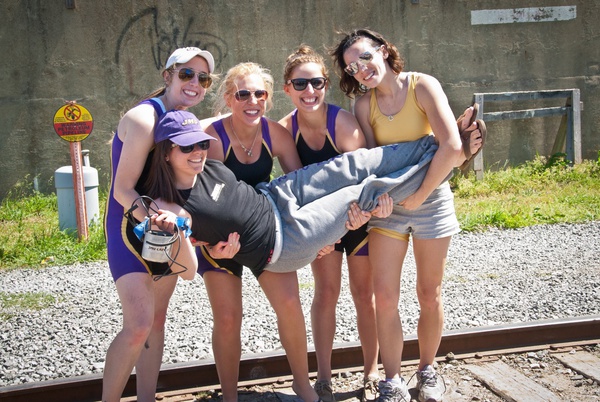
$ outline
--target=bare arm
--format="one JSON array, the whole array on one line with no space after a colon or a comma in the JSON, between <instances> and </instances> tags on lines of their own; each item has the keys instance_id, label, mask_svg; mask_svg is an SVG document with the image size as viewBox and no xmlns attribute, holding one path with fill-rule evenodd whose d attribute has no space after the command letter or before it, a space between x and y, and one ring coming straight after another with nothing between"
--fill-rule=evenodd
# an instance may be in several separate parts
<instances>
[{"instance_id":1,"label":"bare arm","mask_svg":"<svg viewBox=\"0 0 600 402\"><path fill-rule=\"evenodd\" d=\"M294 170L301 168L302 164L299 157L293 140L289 131L277 122L268 119L270 133L272 144L273 156L277 157L284 173L288 173Z\"/></svg>"},{"instance_id":2,"label":"bare arm","mask_svg":"<svg viewBox=\"0 0 600 402\"><path fill-rule=\"evenodd\" d=\"M217 160L223 162L225 158L223 148L223 144L213 125L211 125L204 131L217 140L215 141L211 141L210 147L207 152L207 158Z\"/></svg>"},{"instance_id":3,"label":"bare arm","mask_svg":"<svg viewBox=\"0 0 600 402\"><path fill-rule=\"evenodd\" d=\"M286 129L291 136L292 134L292 117L293 111L288 114L278 121L278 123Z\"/></svg>"},{"instance_id":4,"label":"bare arm","mask_svg":"<svg viewBox=\"0 0 600 402\"><path fill-rule=\"evenodd\" d=\"M375 139L373 130L369 122L369 118L370 108L369 104L371 95L371 92L368 92L356 101L355 108L354 112L361 129L366 140L367 148L373 148L377 146Z\"/></svg>"},{"instance_id":5,"label":"bare arm","mask_svg":"<svg viewBox=\"0 0 600 402\"><path fill-rule=\"evenodd\" d=\"M416 193L399 203L409 210L414 209L421 205L427 198L442 182L457 164L461 154L462 146L456 121L445 94L438 80L428 75L421 75L415 89L417 101L425 111L439 146L433 158L425 179Z\"/></svg>"},{"instance_id":6,"label":"bare arm","mask_svg":"<svg viewBox=\"0 0 600 402\"><path fill-rule=\"evenodd\" d=\"M125 210L129 210L136 199L140 196L135 189L137 183L141 175L149 153L154 146L154 127L156 119L156 114L152 106L148 105L139 105L128 111L119 123L117 133L123 144L121 155L114 179L114 198L123 206ZM134 212L135 218L141 221L145 218L143 208L137 208Z\"/></svg>"},{"instance_id":7,"label":"bare arm","mask_svg":"<svg viewBox=\"0 0 600 402\"><path fill-rule=\"evenodd\" d=\"M336 147L342 152L350 152L367 146L367 142L362 130L355 116L343 109L338 112L335 124L335 129Z\"/></svg>"}]
</instances>

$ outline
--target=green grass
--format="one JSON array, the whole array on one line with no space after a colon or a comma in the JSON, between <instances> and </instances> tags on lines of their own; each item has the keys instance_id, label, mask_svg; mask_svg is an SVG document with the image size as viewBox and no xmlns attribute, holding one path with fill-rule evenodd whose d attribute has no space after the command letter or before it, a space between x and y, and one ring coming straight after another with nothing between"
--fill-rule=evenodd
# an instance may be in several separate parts
<instances>
[{"instance_id":1,"label":"green grass","mask_svg":"<svg viewBox=\"0 0 600 402\"><path fill-rule=\"evenodd\" d=\"M50 306L59 301L57 297L51 294L42 292L26 292L17 294L11 293L0 292L0 308L13 308L29 310L40 310Z\"/></svg>"},{"instance_id":2,"label":"green grass","mask_svg":"<svg viewBox=\"0 0 600 402\"><path fill-rule=\"evenodd\" d=\"M95 224L90 227L87 241L78 241L77 233L70 233L59 230L59 222L57 198L55 194L46 195L30 190L24 185L18 185L2 201L0 205L0 225L2 229L0 233L0 269L9 269L21 267L42 267L46 265L67 265L79 262L106 260L106 249L102 223ZM106 193L101 193L100 198L100 216L103 216Z\"/></svg>"},{"instance_id":3,"label":"green grass","mask_svg":"<svg viewBox=\"0 0 600 402\"><path fill-rule=\"evenodd\" d=\"M516 228L540 224L569 223L577 223L600 220L600 166L598 161L585 161L581 164L571 167L560 158L555 158L548 161L538 158L519 167L501 170L496 172L485 172L484 180L478 181L473 177L465 178L461 176L454 176L451 182L454 191L457 216L463 229L467 231L480 231L490 227L505 228Z\"/></svg>"},{"instance_id":4,"label":"green grass","mask_svg":"<svg viewBox=\"0 0 600 402\"><path fill-rule=\"evenodd\" d=\"M464 231L481 231L491 227L512 228L551 223L577 223L600 220L600 161L590 161L571 167L559 156L548 161L538 158L522 166L486 172L484 181L477 181L472 173L468 178L455 174L451 182L455 196L456 212ZM75 234L62 232L58 227L58 212L56 194L46 195L34 192L27 185L23 184L14 188L0 203L0 270L22 267L42 268L48 265L67 265L79 262L106 260L106 250L102 224L97 224L90 227L88 240L80 242ZM100 216L103 216L107 191L100 191Z\"/></svg>"},{"instance_id":5,"label":"green grass","mask_svg":"<svg viewBox=\"0 0 600 402\"><path fill-rule=\"evenodd\" d=\"M38 311L50 307L59 301L61 299L49 293L41 292L32 292L12 293L0 292L0 321L7 320L13 316L15 311Z\"/></svg>"}]
</instances>

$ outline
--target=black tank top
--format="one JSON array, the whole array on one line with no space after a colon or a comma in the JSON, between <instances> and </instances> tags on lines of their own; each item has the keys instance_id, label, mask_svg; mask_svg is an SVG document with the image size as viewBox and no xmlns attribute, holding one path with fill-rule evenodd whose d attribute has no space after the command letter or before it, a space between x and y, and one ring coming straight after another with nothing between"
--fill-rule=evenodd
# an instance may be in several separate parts
<instances>
[{"instance_id":1,"label":"black tank top","mask_svg":"<svg viewBox=\"0 0 600 402\"><path fill-rule=\"evenodd\" d=\"M249 164L244 164L238 160L230 144L230 141L223 124L223 120L219 120L213 123L215 130L219 136L223 145L223 152L225 156L224 163L234 173L237 178L254 187L259 183L270 181L270 176L273 166L273 161L271 141L268 125L268 120L261 117L262 141L261 152L259 158L256 162Z\"/></svg>"},{"instance_id":2,"label":"black tank top","mask_svg":"<svg viewBox=\"0 0 600 402\"><path fill-rule=\"evenodd\" d=\"M307 145L300 132L298 122L297 111L296 109L292 115L292 134L296 144L297 151L303 166L324 161L325 161L342 153L335 147L335 120L340 109L341 108L335 105L327 104L327 133L323 147L318 150L314 150Z\"/></svg>"}]
</instances>

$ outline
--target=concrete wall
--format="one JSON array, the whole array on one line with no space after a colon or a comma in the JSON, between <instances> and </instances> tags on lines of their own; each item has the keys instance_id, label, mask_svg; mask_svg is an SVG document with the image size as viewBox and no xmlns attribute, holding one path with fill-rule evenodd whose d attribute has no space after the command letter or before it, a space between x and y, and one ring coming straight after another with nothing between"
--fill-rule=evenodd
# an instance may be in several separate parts
<instances>
[{"instance_id":1,"label":"concrete wall","mask_svg":"<svg viewBox=\"0 0 600 402\"><path fill-rule=\"evenodd\" d=\"M457 116L470 102L474 93L569 88L580 88L585 108L582 114L583 157L596 159L600 143L597 128L600 122L600 25L600 2L584 0L505 0L499 5L495 0L255 0L147 0L125 1L63 0L0 1L0 48L2 52L0 59L0 198L18 182L31 183L35 177L41 191L53 191L53 172L62 165L70 165L69 144L53 132L53 116L66 100L76 100L90 111L94 120L94 130L81 146L90 150L91 165L98 169L101 183L106 186L109 175L109 141L122 111L136 100L160 85L160 71L166 58L177 47L189 44L209 49L215 55L218 71L223 72L240 61L255 61L271 69L276 81L275 109L268 115L277 120L291 109L291 104L281 90L283 61L302 41L320 49L337 41L335 30L369 26L391 39L405 56L408 70L430 73L441 81ZM494 166L522 162L539 154L549 154L561 118L553 117L489 123L490 137L484 154L486 165ZM572 6L577 18L544 21L544 9L525 22L494 24L472 24L472 11L482 10L554 6ZM340 93L334 76L334 86L328 100L348 108L351 102ZM192 111L202 117L209 116L211 97ZM500 105L503 109L528 108L532 105ZM75 3L76 9L68 9L68 3Z\"/></svg>"}]
</instances>

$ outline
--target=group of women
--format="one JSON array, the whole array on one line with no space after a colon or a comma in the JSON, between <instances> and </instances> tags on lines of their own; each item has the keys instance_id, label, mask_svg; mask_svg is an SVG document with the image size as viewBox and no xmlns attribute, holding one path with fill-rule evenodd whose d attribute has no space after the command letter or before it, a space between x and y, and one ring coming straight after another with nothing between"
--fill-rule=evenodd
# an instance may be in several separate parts
<instances>
[{"instance_id":1,"label":"group of women","mask_svg":"<svg viewBox=\"0 0 600 402\"><path fill-rule=\"evenodd\" d=\"M305 401L335 401L331 383L331 352L335 331L335 308L341 285L342 251L347 253L351 291L357 311L357 323L365 360L365 400L399 401L411 399L400 375L402 332L398 309L401 270L411 233L417 266L417 293L421 307L418 331L421 357L418 375L421 400L441 400L440 381L432 366L440 341L443 322L441 283L450 237L459 230L447 181L452 169L481 150L486 129L474 122L473 108L469 108L457 124L439 82L429 75L404 72L398 49L373 30L357 30L345 35L331 53L341 74L340 88L350 97L371 89L357 100L355 115L325 101L330 80L323 58L304 44L287 59L284 71L284 90L297 108L278 122L265 118L273 99L273 77L257 63L242 63L230 69L220 84L215 114L230 112L201 122L186 110L200 103L213 80L214 62L211 53L195 48L177 49L168 59L163 72L164 87L127 112L120 121L112 145L113 177L106 218L109 263L123 309L123 327L109 347L104 372L103 401L118 401L131 371L136 368L138 401L153 401L162 355L167 308L178 275L153 276L168 269L163 264L142 259L141 246L124 214L143 222L149 211L141 196L150 196L156 203L151 223L164 231L174 231L176 216L191 218L191 237L180 236L176 262L187 268L180 275L189 280L198 272L203 276L213 313L213 349L224 401L236 401L241 345L242 299L241 282L243 265L251 269L276 312L280 337L294 377L293 390ZM318 367L317 382L311 387L308 375L306 332L295 271L311 262L316 285L311 317ZM287 176L268 182L276 156ZM380 351L386 379L379 380L377 360Z\"/></svg>"}]
</instances>

